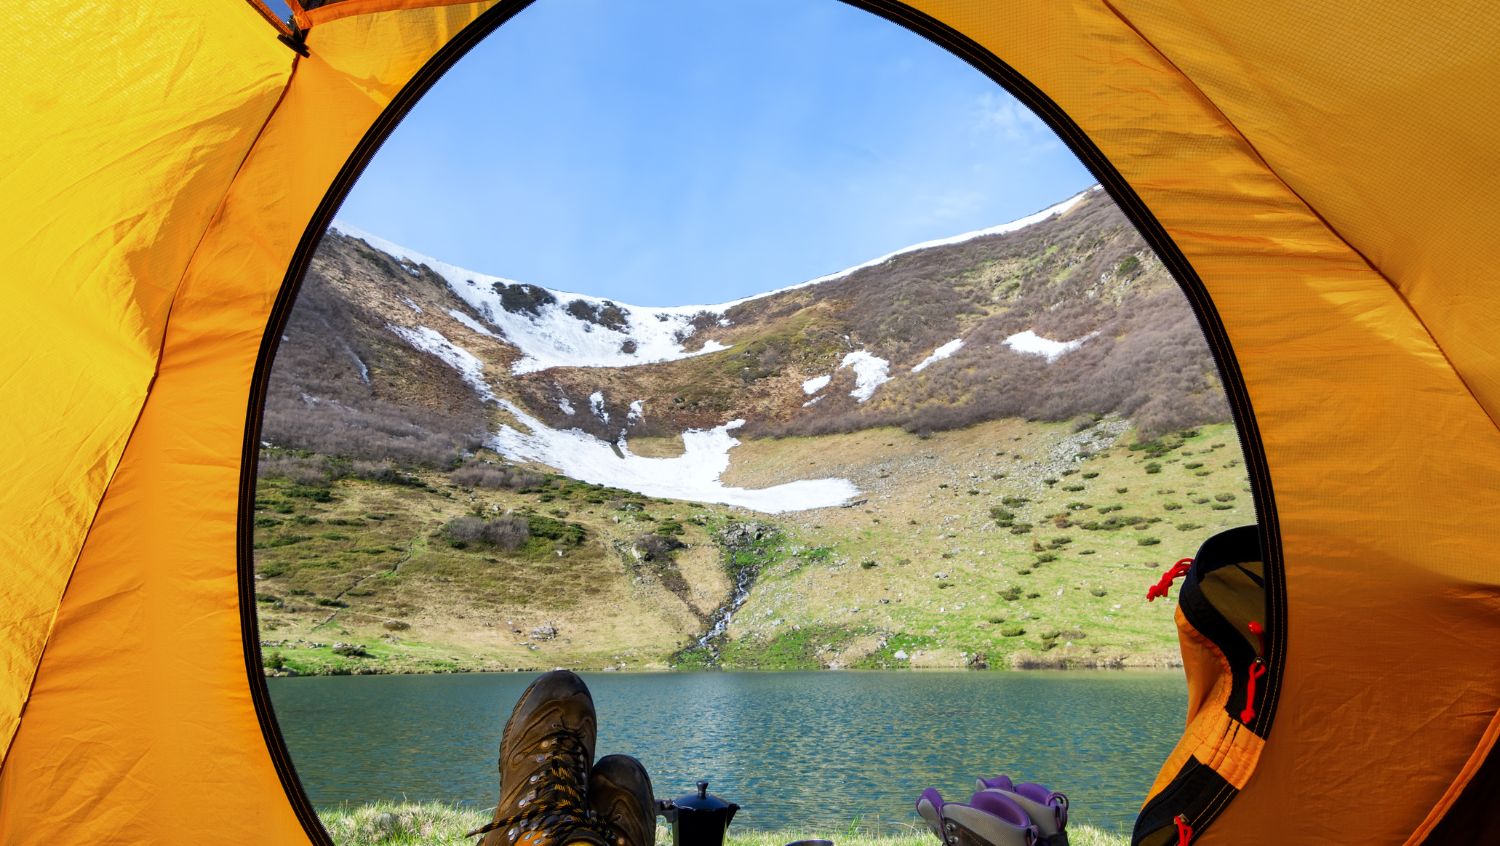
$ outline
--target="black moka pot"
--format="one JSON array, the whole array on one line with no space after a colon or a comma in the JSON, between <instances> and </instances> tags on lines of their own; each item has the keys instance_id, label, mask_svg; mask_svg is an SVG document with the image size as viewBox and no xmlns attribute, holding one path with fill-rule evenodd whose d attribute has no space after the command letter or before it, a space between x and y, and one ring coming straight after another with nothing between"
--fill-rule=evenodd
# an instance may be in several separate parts
<instances>
[{"instance_id":1,"label":"black moka pot","mask_svg":"<svg viewBox=\"0 0 1500 846\"><path fill-rule=\"evenodd\" d=\"M672 825L673 846L723 846L728 826L739 806L707 793L708 782L701 781L697 783L697 791L674 799L657 801L658 814L664 817Z\"/></svg>"}]
</instances>

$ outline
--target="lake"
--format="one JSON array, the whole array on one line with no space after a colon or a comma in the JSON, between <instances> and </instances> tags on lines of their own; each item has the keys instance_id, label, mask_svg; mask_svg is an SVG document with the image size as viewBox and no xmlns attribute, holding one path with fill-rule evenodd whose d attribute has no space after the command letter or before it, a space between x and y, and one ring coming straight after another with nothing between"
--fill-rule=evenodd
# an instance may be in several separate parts
<instances>
[{"instance_id":1,"label":"lake","mask_svg":"<svg viewBox=\"0 0 1500 846\"><path fill-rule=\"evenodd\" d=\"M710 792L743 806L732 825L752 829L795 829L806 836L830 836L849 829L851 822L879 829L917 821L912 805L923 788L935 786L949 799L967 800L975 777L1007 773L1018 781L1037 781L1070 795L1073 821L1127 832L1158 768L1181 733L1187 693L1181 672L840 672L584 674L600 715L597 754L632 753L647 767L658 799L683 795L700 779L710 781ZM384 799L446 802L490 809L497 794L496 751L504 721L533 674L408 675L267 679L276 714L303 786L317 807Z\"/></svg>"}]
</instances>

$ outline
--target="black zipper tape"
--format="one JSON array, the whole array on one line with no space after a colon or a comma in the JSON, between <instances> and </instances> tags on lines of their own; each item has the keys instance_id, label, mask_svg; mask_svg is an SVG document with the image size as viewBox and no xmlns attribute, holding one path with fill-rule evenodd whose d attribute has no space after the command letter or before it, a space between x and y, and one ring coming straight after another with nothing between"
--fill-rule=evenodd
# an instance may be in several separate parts
<instances>
[{"instance_id":1,"label":"black zipper tape","mask_svg":"<svg viewBox=\"0 0 1500 846\"><path fill-rule=\"evenodd\" d=\"M1195 838L1206 823L1200 822L1237 791L1213 769L1191 757L1174 778L1138 816L1132 835L1132 844L1138 844L1164 831L1172 832L1167 842L1176 842L1176 818L1179 814L1193 827Z\"/></svg>"},{"instance_id":2,"label":"black zipper tape","mask_svg":"<svg viewBox=\"0 0 1500 846\"><path fill-rule=\"evenodd\" d=\"M312 256L338 208L370 160L401 120L442 75L490 33L530 5L535 0L503 0L458 32L419 69L375 120L338 172L303 232L271 310L250 383L240 481L237 544L239 599L244 655L251 695L266 744L284 791L308 837L319 846L334 846L300 783L276 721L264 675L255 600L253 533L257 465L265 402L274 357Z\"/></svg>"},{"instance_id":3,"label":"black zipper tape","mask_svg":"<svg viewBox=\"0 0 1500 846\"><path fill-rule=\"evenodd\" d=\"M1188 623L1217 647L1230 664L1232 684L1224 709L1232 719L1239 720L1247 689L1247 677L1251 666L1258 656L1233 622L1229 621L1208 599L1201 587L1204 576L1222 567L1262 560L1255 529L1251 526L1227 530L1212 537L1201 546L1179 592L1179 607Z\"/></svg>"}]
</instances>

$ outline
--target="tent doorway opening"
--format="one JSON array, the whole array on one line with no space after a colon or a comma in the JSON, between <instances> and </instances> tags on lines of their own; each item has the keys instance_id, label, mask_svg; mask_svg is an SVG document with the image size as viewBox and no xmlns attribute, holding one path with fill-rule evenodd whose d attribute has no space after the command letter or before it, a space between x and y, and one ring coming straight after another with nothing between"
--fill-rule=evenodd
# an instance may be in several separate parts
<instances>
[{"instance_id":1,"label":"tent doorway opening","mask_svg":"<svg viewBox=\"0 0 1500 846\"><path fill-rule=\"evenodd\" d=\"M988 760L1039 781L1087 781L1101 829L1125 831L1176 735L1183 691L1171 607L1143 602L1147 585L1215 532L1256 522L1255 497L1221 344L1204 342L1205 303L1184 297L1181 270L1133 209L1099 187L1036 115L965 67L986 89L942 136L984 132L1024 171L1059 153L1073 161L1054 196L982 225L957 225L987 159L967 149L969 172L925 170L927 228L888 208L915 236L861 252L850 232L894 223L836 227L850 258L736 290L729 270L685 272L687 297L588 287L611 273L551 260L580 283L511 268L526 249L480 264L385 230L378 208L432 216L415 186L470 187L452 171L390 175L376 155L361 182L307 260L266 386L253 530L258 646L280 725L314 805L363 804L414 790L344 778L350 738L418 732L426 745L393 769L435 802L483 807L493 777L488 753L465 759L459 748L489 748L499 727L484 722L516 680L464 675L436 698L421 691L437 676L566 667L623 674L596 687L619 706L675 691L650 709L660 734L695 714L748 744L768 711L786 710L833 677L799 680L778 674L829 669L950 671L951 676L859 677L855 689L829 690L873 714L893 708L890 691L909 687L911 714L965 693L973 733L997 736L989 669L1165 667L1165 676L1003 681L1003 696L1039 727L1059 703L1098 706L1064 745L1071 753L1050 758L1032 743L891 769L878 798L902 824L921 781L984 775ZM801 783L764 781L773 759L749 759L738 769L656 743L663 797L702 774L759 806L764 828L834 827L881 811L825 820L797 792L873 761L838 758L822 746L780 747L794 732L778 725L755 742ZM779 151L696 144L740 156L677 174L683 186L704 190L702 171L749 176L710 183L729 197L635 196L635 211L681 238L705 236L669 207L753 208ZM617 209L632 238L572 220L573 243L550 239L545 253L604 254L620 277L664 272L638 255L680 249ZM843 191L824 219L873 203L836 153L804 141L795 152L845 182L780 191L785 209ZM786 228L718 248L735 268L795 251ZM886 37L938 48L861 11L828 3L878 49ZM385 144L394 162L433 142L415 110ZM517 39L507 56L546 34L545 2L497 32ZM1107 713L1136 715L1143 731L1089 748ZM624 146L620 167L650 165L661 131L633 148L600 131L601 146ZM492 158L501 135L473 125L443 130ZM474 95L459 62L424 102ZM473 241L503 224L478 213L457 216L449 228ZM581 117L551 107L529 122L495 110L531 132ZM384 809L327 817L336 841ZM917 136L869 157L935 157ZM290 676L396 675L363 688ZM1124 756L1138 764L1138 782L1108 796ZM692 676L697 669L776 671L777 677ZM786 117L785 96L767 100L761 121ZM754 120L754 99L714 93ZM869 720L878 737L919 723ZM916 751L945 741L918 731ZM738 135L774 137L775 122ZM530 202L511 224L546 212ZM509 176L510 192L538 188ZM379 729L350 721L376 713Z\"/></svg>"}]
</instances>

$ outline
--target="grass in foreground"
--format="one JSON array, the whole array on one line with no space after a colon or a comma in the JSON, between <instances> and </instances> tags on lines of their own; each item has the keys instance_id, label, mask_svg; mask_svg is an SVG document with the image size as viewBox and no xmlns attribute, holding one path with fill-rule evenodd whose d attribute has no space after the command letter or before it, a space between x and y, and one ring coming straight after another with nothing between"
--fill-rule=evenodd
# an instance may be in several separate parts
<instances>
[{"instance_id":1,"label":"grass in foreground","mask_svg":"<svg viewBox=\"0 0 1500 846\"><path fill-rule=\"evenodd\" d=\"M464 833L489 822L489 814L475 809L460 808L440 803L400 803L383 801L356 807L325 808L319 812L323 822L337 846L472 846L479 838L465 838ZM841 833L786 831L754 831L730 829L726 846L779 846L800 839L815 837L834 840L835 846L937 846L937 839L924 830L913 829L905 833L879 835L863 834L852 824L849 830ZM1075 846L1127 846L1129 837L1109 833L1089 826L1073 825L1068 830L1070 842ZM658 826L656 838L658 845L671 843L671 834L667 828Z\"/></svg>"}]
</instances>

